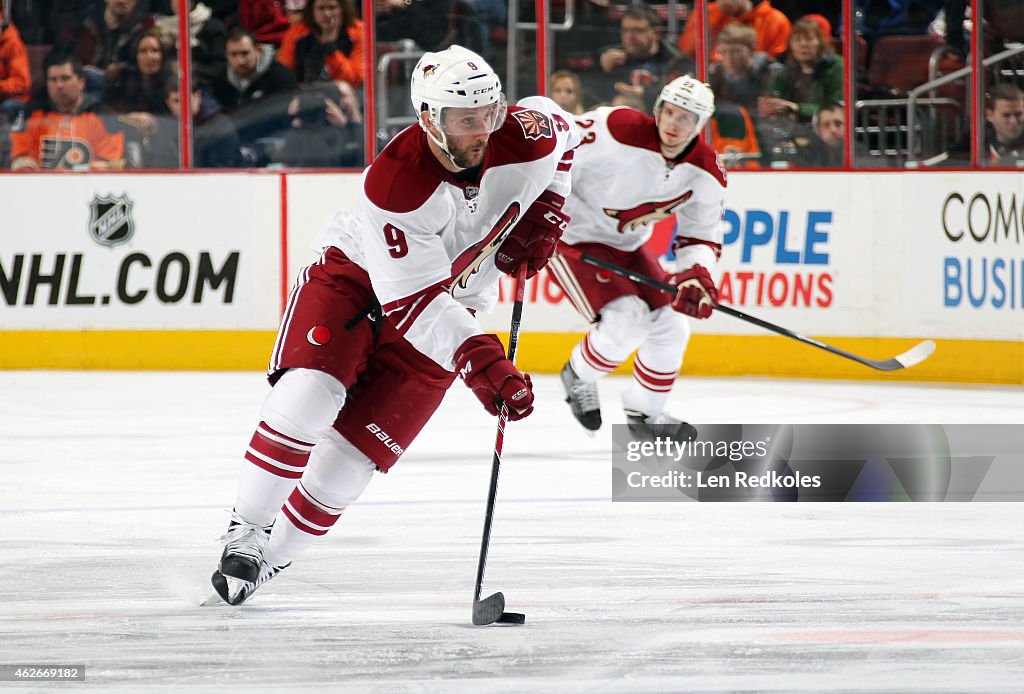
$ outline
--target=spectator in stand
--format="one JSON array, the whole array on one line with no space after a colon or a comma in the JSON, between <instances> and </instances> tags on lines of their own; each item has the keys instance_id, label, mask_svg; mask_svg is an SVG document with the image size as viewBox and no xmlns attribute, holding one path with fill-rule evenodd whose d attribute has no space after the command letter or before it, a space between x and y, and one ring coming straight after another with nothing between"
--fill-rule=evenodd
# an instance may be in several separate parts
<instances>
[{"instance_id":1,"label":"spectator in stand","mask_svg":"<svg viewBox=\"0 0 1024 694\"><path fill-rule=\"evenodd\" d=\"M139 11L135 0L106 0L102 7L97 5L81 22L67 21L59 32L56 47L72 52L83 66L90 91L102 92L106 69L111 65L126 64L132 61L131 50L139 34L153 26L154 22L152 16L144 15Z\"/></svg>"},{"instance_id":2,"label":"spectator in stand","mask_svg":"<svg viewBox=\"0 0 1024 694\"><path fill-rule=\"evenodd\" d=\"M249 165L262 166L269 162L263 141L281 130L287 120L287 106L297 85L293 71L273 59L272 48L267 45L263 51L258 50L252 32L242 27L235 27L228 33L226 44L228 67L224 74L212 82L213 96L231 119L236 129Z\"/></svg>"},{"instance_id":3,"label":"spectator in stand","mask_svg":"<svg viewBox=\"0 0 1024 694\"><path fill-rule=\"evenodd\" d=\"M111 132L100 115L100 105L96 99L85 93L85 80L83 67L75 56L51 51L44 64L46 79L46 97L27 107L28 118L11 134L12 150L12 169L19 170L51 169L100 170L118 169L123 168L124 134Z\"/></svg>"},{"instance_id":4,"label":"spectator in stand","mask_svg":"<svg viewBox=\"0 0 1024 694\"><path fill-rule=\"evenodd\" d=\"M195 168L235 168L243 165L238 135L230 119L219 112L203 108L204 101L199 90L194 88L191 103L193 122L193 164ZM179 89L177 77L172 76L165 82L164 89L167 116L158 118L159 127L156 135L147 141L143 154L144 167L150 169L177 169L179 164L179 132L180 106Z\"/></svg>"},{"instance_id":5,"label":"spectator in stand","mask_svg":"<svg viewBox=\"0 0 1024 694\"><path fill-rule=\"evenodd\" d=\"M162 41L162 33L155 28L140 34L135 44L134 59L131 64L112 66L108 71L103 97L104 104L120 115L119 121L131 123L144 130L144 126L150 119L143 117L151 114L165 112L164 83L172 72L167 56L167 47Z\"/></svg>"},{"instance_id":6,"label":"spectator in stand","mask_svg":"<svg viewBox=\"0 0 1024 694\"><path fill-rule=\"evenodd\" d=\"M656 15L642 3L631 7L624 12L620 24L621 44L603 48L598 55L599 71L587 77L588 87L595 92L600 101L610 102L617 96L621 96L631 103L639 103L642 110L650 111L653 107L655 98L667 82L684 73L692 71L692 65L677 51L661 40L659 23Z\"/></svg>"},{"instance_id":7,"label":"spectator in stand","mask_svg":"<svg viewBox=\"0 0 1024 694\"><path fill-rule=\"evenodd\" d=\"M239 4L239 25L252 31L258 42L270 44L276 47L280 47L284 34L292 25L284 0L242 0Z\"/></svg>"},{"instance_id":8,"label":"spectator in stand","mask_svg":"<svg viewBox=\"0 0 1024 694\"><path fill-rule=\"evenodd\" d=\"M114 64L109 67L103 97L103 103L118 115L114 129L125 133L125 158L127 168L139 168L143 167L142 150L145 141L157 131L157 117L166 113L164 93L164 84L172 72L166 53L166 47L161 40L161 32L154 27L139 35L135 45L134 59L131 65Z\"/></svg>"},{"instance_id":9,"label":"spectator in stand","mask_svg":"<svg viewBox=\"0 0 1024 694\"><path fill-rule=\"evenodd\" d=\"M845 115L843 103L826 102L817 109L812 118L812 132L807 142L798 141L799 155L796 162L804 166L823 168L840 168L844 165Z\"/></svg>"},{"instance_id":10,"label":"spectator in stand","mask_svg":"<svg viewBox=\"0 0 1024 694\"><path fill-rule=\"evenodd\" d=\"M450 0L373 0L376 13L376 39L378 43L393 43L406 39L414 41L419 48L425 51L435 51L447 47L454 38L449 26L451 6Z\"/></svg>"},{"instance_id":11,"label":"spectator in stand","mask_svg":"<svg viewBox=\"0 0 1024 694\"><path fill-rule=\"evenodd\" d=\"M585 112L582 103L582 83L579 75L574 72L566 70L557 70L551 74L549 81L550 98L563 109L574 115L581 115Z\"/></svg>"},{"instance_id":12,"label":"spectator in stand","mask_svg":"<svg viewBox=\"0 0 1024 694\"><path fill-rule=\"evenodd\" d=\"M16 27L8 23L3 4L0 1L0 119L6 113L12 115L21 109L31 90L31 79L28 52Z\"/></svg>"},{"instance_id":13,"label":"spectator in stand","mask_svg":"<svg viewBox=\"0 0 1024 694\"><path fill-rule=\"evenodd\" d=\"M287 166L296 167L360 167L364 166L363 145L362 112L354 89L345 82L321 82L308 84L290 102L288 112L290 117L289 126L283 135L283 144L276 161Z\"/></svg>"},{"instance_id":14,"label":"spectator in stand","mask_svg":"<svg viewBox=\"0 0 1024 694\"><path fill-rule=\"evenodd\" d=\"M237 26L228 33L225 44L228 67L224 74L212 83L213 96L227 112L275 94L293 91L297 86L294 74L291 70L274 59L272 50L259 50L254 36L250 30Z\"/></svg>"},{"instance_id":15,"label":"spectator in stand","mask_svg":"<svg viewBox=\"0 0 1024 694\"><path fill-rule=\"evenodd\" d=\"M1019 166L1024 159L1024 92L1014 84L1003 82L994 86L987 100L985 114L987 123L986 128L987 158L981 158L984 164L996 166Z\"/></svg>"},{"instance_id":16,"label":"spectator in stand","mask_svg":"<svg viewBox=\"0 0 1024 694\"><path fill-rule=\"evenodd\" d=\"M213 11L205 4L192 0L189 16L192 73L194 81L205 86L210 85L215 78L223 74L226 66L226 60L224 48L226 29L223 23L213 15ZM157 17L155 21L162 34L162 39L167 46L171 47L170 57L176 57L178 41L178 28L177 1L170 4L170 14Z\"/></svg>"},{"instance_id":17,"label":"spectator in stand","mask_svg":"<svg viewBox=\"0 0 1024 694\"><path fill-rule=\"evenodd\" d=\"M278 61L294 71L297 82L304 84L319 81L344 81L355 87L361 86L363 82L364 56L362 30L362 21L357 18L352 0L312 0L304 6L302 22L296 25L284 37Z\"/></svg>"},{"instance_id":18,"label":"spectator in stand","mask_svg":"<svg viewBox=\"0 0 1024 694\"><path fill-rule=\"evenodd\" d=\"M803 17L794 24L789 41L789 51L783 65L783 71L774 79L770 94L758 99L758 112L761 117L781 117L794 119L808 124L816 110L825 102L841 102L843 95L843 59L835 54L830 42L824 36L819 21L812 17Z\"/></svg>"},{"instance_id":19,"label":"spectator in stand","mask_svg":"<svg viewBox=\"0 0 1024 694\"><path fill-rule=\"evenodd\" d=\"M719 105L730 103L743 107L751 115L756 114L757 99L769 91L777 76L782 70L782 66L773 60L765 53L756 51L757 35L754 29L744 24L731 23L718 34L716 51L720 58L709 66L708 82Z\"/></svg>"},{"instance_id":20,"label":"spectator in stand","mask_svg":"<svg viewBox=\"0 0 1024 694\"><path fill-rule=\"evenodd\" d=\"M28 53L17 28L7 22L4 6L0 1L0 168L8 168L10 164L10 131L11 123L15 122L23 111L31 86L31 80Z\"/></svg>"},{"instance_id":21,"label":"spectator in stand","mask_svg":"<svg viewBox=\"0 0 1024 694\"><path fill-rule=\"evenodd\" d=\"M766 53L775 59L787 51L787 42L791 28L791 22L783 13L772 6L769 0L718 0L708 4L708 32L710 44L714 45L718 35L726 25L736 22L750 26L756 31L757 39L755 51ZM696 23L691 15L679 39L679 49L691 57L695 55L695 41ZM718 56L712 56L712 60L717 60Z\"/></svg>"}]
</instances>

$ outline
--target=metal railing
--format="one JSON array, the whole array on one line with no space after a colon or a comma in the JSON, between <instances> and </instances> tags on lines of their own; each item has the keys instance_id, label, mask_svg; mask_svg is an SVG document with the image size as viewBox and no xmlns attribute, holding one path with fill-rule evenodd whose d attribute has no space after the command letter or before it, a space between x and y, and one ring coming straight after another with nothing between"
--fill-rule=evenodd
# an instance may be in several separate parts
<instances>
[{"instance_id":1,"label":"metal railing","mask_svg":"<svg viewBox=\"0 0 1024 694\"><path fill-rule=\"evenodd\" d=\"M509 103L513 103L517 100L518 60L518 31L538 31L538 22L522 22L518 20L519 14L519 0L508 0L507 50L506 79L505 90ZM565 32L571 30L575 24L575 0L565 0L565 15L562 22L558 23L548 22L547 27L550 32ZM547 51L546 56L546 63L544 67L544 74L551 74L551 51ZM546 45L551 46L550 36L545 37Z\"/></svg>"},{"instance_id":2,"label":"metal railing","mask_svg":"<svg viewBox=\"0 0 1024 694\"><path fill-rule=\"evenodd\" d=\"M923 144L918 146L914 139L921 131L917 123L917 111L920 106L931 105L935 98L920 98L921 93L930 92L934 94L938 88L971 75L972 69L969 65L914 88L908 94L906 101L906 118L908 142L906 166L913 167L921 163L920 159L916 154L924 150ZM982 63L984 67L989 67L1024 53L1024 44L1014 44L1005 50L983 59ZM932 156L942 154L939 152L934 152ZM946 99L955 103L954 99ZM958 103L957 111L961 110Z\"/></svg>"},{"instance_id":3,"label":"metal railing","mask_svg":"<svg viewBox=\"0 0 1024 694\"><path fill-rule=\"evenodd\" d=\"M408 106L408 112L400 115L392 114L390 100L393 95L388 83L388 77L393 64L402 64L407 66L403 72L406 78L402 83L402 88L408 93L412 69L424 52L411 39L396 43L397 50L383 53L379 58L376 70L377 74L376 106L378 117L376 125L378 140L385 142L389 140L402 129L415 122L417 118L408 99L405 99L403 103Z\"/></svg>"},{"instance_id":4,"label":"metal railing","mask_svg":"<svg viewBox=\"0 0 1024 694\"><path fill-rule=\"evenodd\" d=\"M855 138L863 147L857 158L857 164L871 164L870 160L885 161L890 164L901 165L911 161L917 161L921 145L913 139L922 131L918 110L925 113L931 127L929 134L935 142L949 142L961 137L962 110L960 103L955 99L944 97L917 99L911 111L908 106L909 99L901 98L856 101L856 111ZM941 117L944 111L953 117ZM861 161L866 153L868 162Z\"/></svg>"}]
</instances>

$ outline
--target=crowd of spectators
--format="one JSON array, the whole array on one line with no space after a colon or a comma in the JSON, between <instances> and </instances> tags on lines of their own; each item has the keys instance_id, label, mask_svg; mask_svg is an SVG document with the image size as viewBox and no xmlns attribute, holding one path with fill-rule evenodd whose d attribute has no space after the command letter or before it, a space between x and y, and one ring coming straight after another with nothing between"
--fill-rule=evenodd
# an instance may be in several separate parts
<instances>
[{"instance_id":1,"label":"crowd of spectators","mask_svg":"<svg viewBox=\"0 0 1024 694\"><path fill-rule=\"evenodd\" d=\"M846 71L842 49L841 3L797 0L711 0L705 27L709 39L707 79L715 94L718 111L710 126L712 145L726 156L728 165L748 167L842 167L846 120L843 102ZM692 15L687 18L675 43L664 35L664 22L636 6L620 14L621 43L598 50L591 64L577 59L583 108L622 104L649 109L651 97L665 82L687 71L693 74L698 26ZM888 37L908 38L908 45L941 46L955 58L946 72L964 65L971 14L966 0L856 0L854 19L855 45L850 47L859 72L852 90L856 99L905 98L907 90L869 82L867 65L876 44ZM986 0L983 35L986 55L1002 49L1005 41L1024 41L1024 3L1007 0ZM986 113L986 145L989 149L982 163L1019 166L1019 145L1006 145L1015 141L1012 115L1003 115L1001 131L995 124L1001 118L991 104ZM899 133L905 124L876 121L858 124L863 136L876 138L870 147L865 141L855 142L855 161L901 161L909 156L906 151L893 156L891 142L882 146L874 133L884 130ZM985 73L985 94L1009 94L1009 85L999 83L999 74ZM960 107L957 117L961 130L968 130L968 94L963 86L956 98ZM928 74L930 55L917 53L906 69ZM1014 100L1005 98L1000 101L1005 112ZM915 37L932 38L933 42L914 43ZM1024 63L1016 67L1016 75L1024 74ZM908 147L904 133L901 146Z\"/></svg>"},{"instance_id":2,"label":"crowd of spectators","mask_svg":"<svg viewBox=\"0 0 1024 694\"><path fill-rule=\"evenodd\" d=\"M113 167L171 169L178 167L181 97L178 93L178 2L174 0L8 0L13 17L5 16L0 1L0 167L96 169ZM360 167L365 163L364 64L370 51L363 44L362 3L355 0L191 0L189 7L193 164L200 167ZM840 3L797 0L712 0L708 5L708 81L717 97L718 113L710 128L712 144L735 166L841 166L845 132ZM574 29L558 37L548 94L575 115L601 105L627 105L649 112L662 85L682 74L695 74L696 21L683 1L677 33L669 34L665 5L622 0L581 0ZM378 54L403 46L435 51L457 41L503 67L507 0L373 0ZM856 56L862 65L875 42L888 35L941 33L953 54L966 56L967 0L856 0L855 31L866 46ZM1021 159L1021 120L1011 83L989 88L984 162L1013 165ZM1006 0L986 0L986 11L1013 15ZM531 20L533 3L521 3L520 20ZM405 94L394 94L389 102L403 104ZM398 89L407 89L407 80L399 74ZM553 0L553 16L559 14L560 0Z\"/></svg>"},{"instance_id":3,"label":"crowd of spectators","mask_svg":"<svg viewBox=\"0 0 1024 694\"><path fill-rule=\"evenodd\" d=\"M180 163L179 26L178 3L167 0L98 0L78 3L50 0L31 24L32 38L45 40L36 85L32 85L30 57L17 28L0 12L0 166L21 169L175 169ZM357 167L364 164L362 87L364 64L362 25L352 0L193 2L189 4L191 78L194 92L187 100L192 116L193 165L200 167L259 167L264 166Z\"/></svg>"}]
</instances>

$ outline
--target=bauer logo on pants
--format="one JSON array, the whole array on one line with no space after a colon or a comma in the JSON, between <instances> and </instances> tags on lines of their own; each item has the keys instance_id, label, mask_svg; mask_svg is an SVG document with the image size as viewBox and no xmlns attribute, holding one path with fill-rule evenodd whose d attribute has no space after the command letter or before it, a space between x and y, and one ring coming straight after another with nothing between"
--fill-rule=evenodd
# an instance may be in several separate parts
<instances>
[{"instance_id":1,"label":"bauer logo on pants","mask_svg":"<svg viewBox=\"0 0 1024 694\"><path fill-rule=\"evenodd\" d=\"M125 243L134 235L134 224L132 216L133 202L123 193L121 196L94 196L90 203L89 234L94 241L101 245L112 247Z\"/></svg>"}]
</instances>

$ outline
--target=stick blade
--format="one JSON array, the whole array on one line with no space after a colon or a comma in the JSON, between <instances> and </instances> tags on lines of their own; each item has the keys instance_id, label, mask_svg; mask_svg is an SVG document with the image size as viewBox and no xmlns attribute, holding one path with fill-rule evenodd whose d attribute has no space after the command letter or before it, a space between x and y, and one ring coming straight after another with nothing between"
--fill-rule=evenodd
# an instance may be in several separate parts
<instances>
[{"instance_id":1,"label":"stick blade","mask_svg":"<svg viewBox=\"0 0 1024 694\"><path fill-rule=\"evenodd\" d=\"M505 602L504 596L500 591L482 599L474 601L472 615L473 624L478 626L491 624L497 622L501 617L504 612Z\"/></svg>"},{"instance_id":2,"label":"stick blade","mask_svg":"<svg viewBox=\"0 0 1024 694\"><path fill-rule=\"evenodd\" d=\"M930 340L925 341L912 347L896 357L896 360L903 364L903 368L908 368L913 365L920 363L932 355L935 350L935 343Z\"/></svg>"},{"instance_id":3,"label":"stick blade","mask_svg":"<svg viewBox=\"0 0 1024 694\"><path fill-rule=\"evenodd\" d=\"M868 359L847 353L836 351L872 368L883 371L894 371L911 367L927 359L936 349L935 343L931 340L925 340L907 351L890 359L877 361Z\"/></svg>"},{"instance_id":4,"label":"stick blade","mask_svg":"<svg viewBox=\"0 0 1024 694\"><path fill-rule=\"evenodd\" d=\"M925 340L909 350L895 357L895 360L901 364L905 368L911 367L927 359L936 350L936 344L931 340Z\"/></svg>"}]
</instances>

